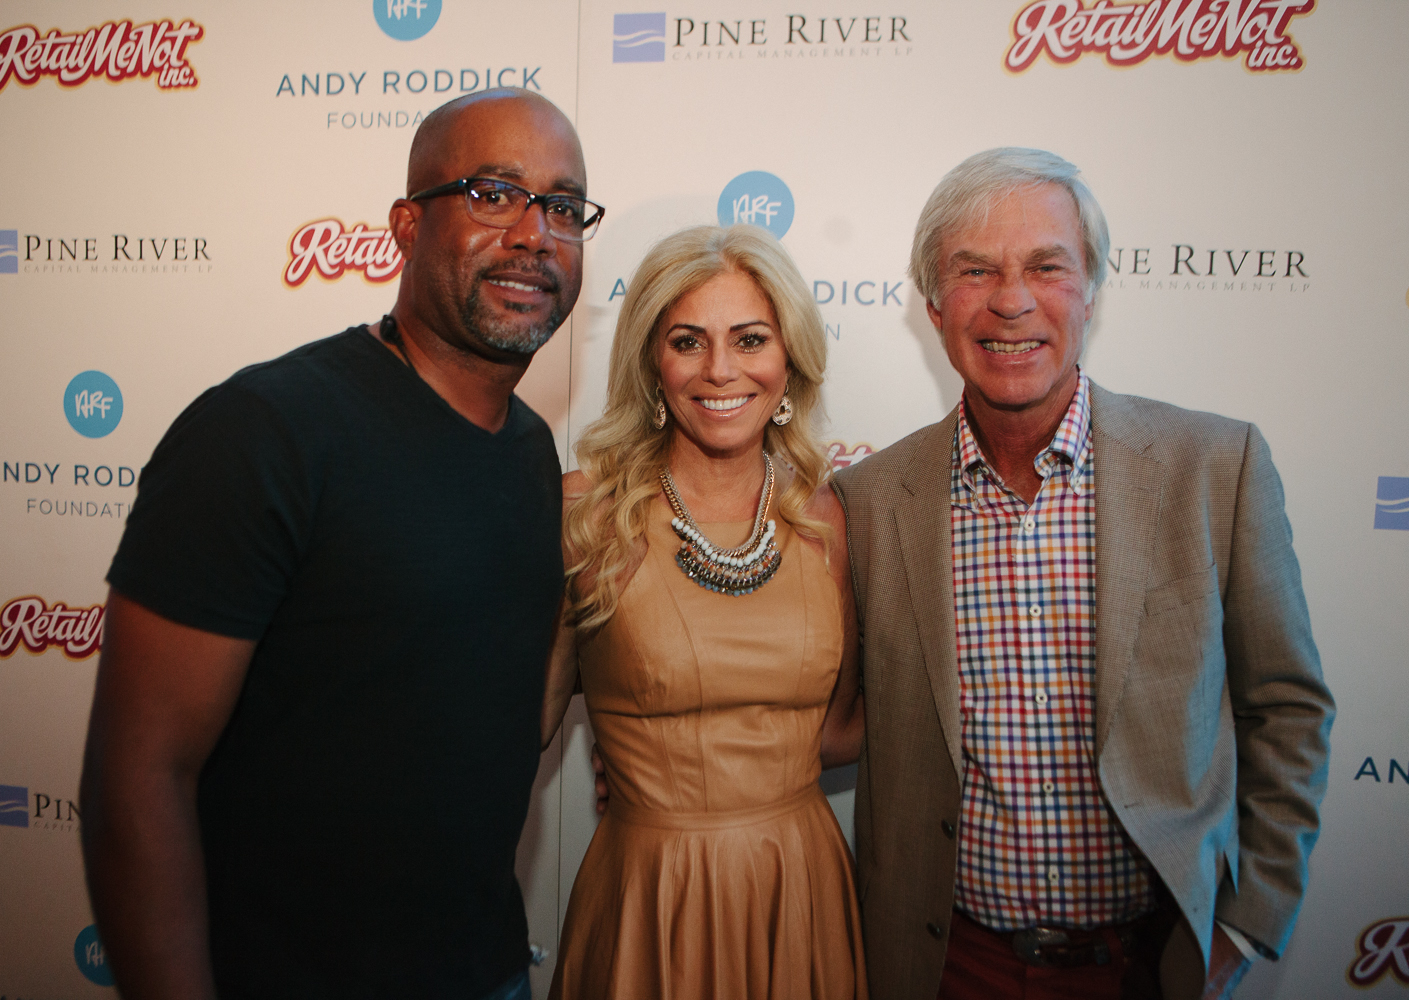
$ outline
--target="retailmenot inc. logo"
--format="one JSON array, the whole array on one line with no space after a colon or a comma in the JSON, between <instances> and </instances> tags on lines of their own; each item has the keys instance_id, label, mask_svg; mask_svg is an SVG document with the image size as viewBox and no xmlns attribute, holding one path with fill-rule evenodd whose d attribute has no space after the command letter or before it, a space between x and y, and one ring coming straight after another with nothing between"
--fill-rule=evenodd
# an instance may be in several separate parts
<instances>
[{"instance_id":1,"label":"retailmenot inc. logo","mask_svg":"<svg viewBox=\"0 0 1409 1000\"><path fill-rule=\"evenodd\" d=\"M1346 977L1351 984L1362 989L1369 988L1387 976L1391 976L1403 986L1409 986L1409 916L1401 916L1378 921L1365 928L1356 939L1356 957L1347 970Z\"/></svg>"},{"instance_id":2,"label":"retailmenot inc. logo","mask_svg":"<svg viewBox=\"0 0 1409 1000\"><path fill-rule=\"evenodd\" d=\"M1004 59L1007 70L1025 72L1044 51L1053 62L1065 65L1089 54L1101 55L1113 66L1130 66L1155 55L1171 54L1181 62L1242 57L1246 68L1255 71L1293 71L1301 69L1305 62L1294 40L1284 32L1292 18L1312 13L1316 0L1151 0L1147 3L1114 5L1107 0L1094 0L1088 9L1081 0L1036 0L1023 7L1012 22L1013 41Z\"/></svg>"},{"instance_id":3,"label":"retailmenot inc. logo","mask_svg":"<svg viewBox=\"0 0 1409 1000\"><path fill-rule=\"evenodd\" d=\"M55 27L42 36L33 25L20 25L0 32L0 91L13 79L24 86L32 86L45 76L54 76L63 87L72 88L102 76L113 82L154 77L159 88L166 90L195 88L199 82L190 63L186 61L186 46L203 38L204 27L186 19L175 25L169 18L135 25L131 20L111 21L84 30L65 33Z\"/></svg>"},{"instance_id":4,"label":"retailmenot inc. logo","mask_svg":"<svg viewBox=\"0 0 1409 1000\"><path fill-rule=\"evenodd\" d=\"M0 610L0 658L9 657L23 644L31 653L41 654L51 647L60 648L69 659L84 659L100 651L105 605L98 604L85 608L70 608L60 601L50 607L42 597L26 596L9 600Z\"/></svg>"},{"instance_id":5,"label":"retailmenot inc. logo","mask_svg":"<svg viewBox=\"0 0 1409 1000\"><path fill-rule=\"evenodd\" d=\"M377 283L388 281L400 274L404 261L390 228L371 229L362 221L349 228L336 218L326 218L305 224L295 231L289 245L290 258L283 274L283 282L290 288L299 287L312 272L329 281L339 280L347 271L360 271L366 281Z\"/></svg>"}]
</instances>

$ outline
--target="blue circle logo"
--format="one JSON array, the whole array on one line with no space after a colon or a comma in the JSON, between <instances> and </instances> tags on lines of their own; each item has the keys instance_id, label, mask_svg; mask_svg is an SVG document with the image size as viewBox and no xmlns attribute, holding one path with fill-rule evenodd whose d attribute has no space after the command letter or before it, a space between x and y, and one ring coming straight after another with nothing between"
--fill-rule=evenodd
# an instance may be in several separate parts
<instances>
[{"instance_id":1,"label":"blue circle logo","mask_svg":"<svg viewBox=\"0 0 1409 1000\"><path fill-rule=\"evenodd\" d=\"M781 239L789 229L794 217L794 199L787 185L775 175L762 171L750 171L736 177L726 185L718 200L718 217L720 225L726 226L738 223L748 223L768 229L776 238Z\"/></svg>"},{"instance_id":2,"label":"blue circle logo","mask_svg":"<svg viewBox=\"0 0 1409 1000\"><path fill-rule=\"evenodd\" d=\"M63 401L64 411L71 426L81 435L91 438L105 437L116 428L123 414L123 399L120 389L110 377L100 371L90 370L75 376L66 388Z\"/></svg>"},{"instance_id":3,"label":"blue circle logo","mask_svg":"<svg viewBox=\"0 0 1409 1000\"><path fill-rule=\"evenodd\" d=\"M80 972L88 979L97 985L110 987L115 985L110 968L106 961L106 955L95 925L89 925L78 934L74 946L74 957Z\"/></svg>"},{"instance_id":4,"label":"blue circle logo","mask_svg":"<svg viewBox=\"0 0 1409 1000\"><path fill-rule=\"evenodd\" d=\"M373 0L373 11L379 27L391 38L403 41L415 40L427 34L436 24L441 12L442 0Z\"/></svg>"}]
</instances>

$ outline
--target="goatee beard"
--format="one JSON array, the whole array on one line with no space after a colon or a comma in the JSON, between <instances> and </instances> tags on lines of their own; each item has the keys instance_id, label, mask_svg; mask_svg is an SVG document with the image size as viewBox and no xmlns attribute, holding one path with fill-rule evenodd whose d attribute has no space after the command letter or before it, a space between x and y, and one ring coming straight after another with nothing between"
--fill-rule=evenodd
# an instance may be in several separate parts
<instances>
[{"instance_id":1,"label":"goatee beard","mask_svg":"<svg viewBox=\"0 0 1409 1000\"><path fill-rule=\"evenodd\" d=\"M484 279L482 274L461 309L461 318L466 330L473 332L483 343L506 352L531 355L548 342L564 320L559 302L555 296L550 314L540 323L521 325L492 317L480 301L480 288ZM508 309L527 311L531 308L509 304ZM557 287L555 282L551 289L556 294Z\"/></svg>"}]
</instances>

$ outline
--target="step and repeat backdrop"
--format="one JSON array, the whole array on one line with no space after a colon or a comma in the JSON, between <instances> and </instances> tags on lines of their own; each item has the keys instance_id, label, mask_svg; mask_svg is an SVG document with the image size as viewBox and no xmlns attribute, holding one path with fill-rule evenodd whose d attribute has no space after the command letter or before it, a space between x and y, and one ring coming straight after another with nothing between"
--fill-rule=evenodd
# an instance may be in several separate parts
<instances>
[{"instance_id":1,"label":"step and repeat backdrop","mask_svg":"<svg viewBox=\"0 0 1409 1000\"><path fill-rule=\"evenodd\" d=\"M1283 961L1258 964L1240 997L1402 996L1409 987L1409 614L1409 253L1408 6L1398 0L1158 0L1122 5L1104 0L524 0L369 0L296 4L202 0L10 0L0 5L0 302L4 302L0 419L0 997L30 1000L113 995L82 879L78 780L106 601L105 576L147 459L166 426L195 395L243 366L381 315L393 303L401 261L386 227L416 125L445 99L505 84L548 96L579 125L594 199L608 206L574 315L534 362L520 392L552 425L566 468L575 435L602 410L609 342L627 281L648 244L685 224L746 221L769 227L794 255L822 310L830 349L825 436L837 466L857 461L949 411L961 389L904 271L915 218L936 181L967 154L1001 144L1047 147L1078 164L1109 215L1113 242L1084 364L1103 386L1256 421L1280 468L1326 675L1339 703L1323 832L1300 925ZM592 741L579 700L543 762L518 862L534 940L547 955L534 974L535 995L545 994L571 880L595 825L587 753ZM854 775L844 771L823 778L848 831Z\"/></svg>"}]
</instances>

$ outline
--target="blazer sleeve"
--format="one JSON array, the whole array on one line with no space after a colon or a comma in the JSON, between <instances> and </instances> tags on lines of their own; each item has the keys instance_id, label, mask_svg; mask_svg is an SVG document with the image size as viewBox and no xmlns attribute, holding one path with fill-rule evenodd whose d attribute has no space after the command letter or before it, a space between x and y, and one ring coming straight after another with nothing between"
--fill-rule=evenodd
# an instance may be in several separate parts
<instances>
[{"instance_id":1,"label":"blazer sleeve","mask_svg":"<svg viewBox=\"0 0 1409 1000\"><path fill-rule=\"evenodd\" d=\"M1224 880L1216 905L1216 918L1238 929L1276 955L1280 955L1291 934L1307 883L1308 859L1319 833L1318 808L1327 787L1329 736L1335 705L1323 679L1284 505L1284 493L1267 444L1256 427L1249 425L1239 480L1225 595L1223 635L1237 749L1238 856L1235 880Z\"/></svg>"}]
</instances>

